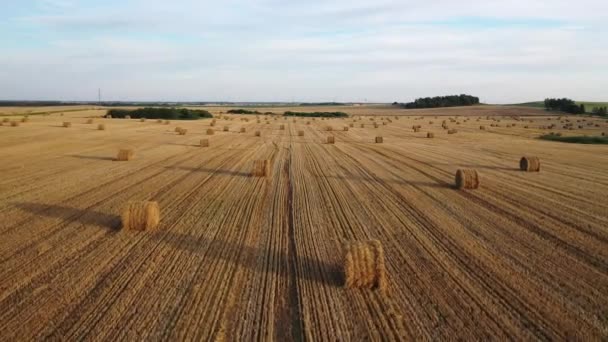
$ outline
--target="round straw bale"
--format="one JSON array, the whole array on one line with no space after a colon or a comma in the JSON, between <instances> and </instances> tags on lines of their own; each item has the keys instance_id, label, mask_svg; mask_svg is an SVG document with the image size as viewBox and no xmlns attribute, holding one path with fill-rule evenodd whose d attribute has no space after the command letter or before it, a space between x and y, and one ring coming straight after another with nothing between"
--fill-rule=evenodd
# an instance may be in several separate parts
<instances>
[{"instance_id":1,"label":"round straw bale","mask_svg":"<svg viewBox=\"0 0 608 342\"><path fill-rule=\"evenodd\" d=\"M120 149L118 154L117 159L119 161L128 161L134 158L134 153L132 149Z\"/></svg>"},{"instance_id":2,"label":"round straw bale","mask_svg":"<svg viewBox=\"0 0 608 342\"><path fill-rule=\"evenodd\" d=\"M93 124L94 122L94 120L93 119L89 119L85 122L88 124Z\"/></svg>"},{"instance_id":3,"label":"round straw bale","mask_svg":"<svg viewBox=\"0 0 608 342\"><path fill-rule=\"evenodd\" d=\"M377 289L383 292L387 289L387 281L384 252L381 243L376 240L361 242L347 242L343 244L343 254L344 260L343 264L344 282L345 287L350 288L360 288Z\"/></svg>"},{"instance_id":4,"label":"round straw bale","mask_svg":"<svg viewBox=\"0 0 608 342\"><path fill-rule=\"evenodd\" d=\"M455 181L457 189L477 189L480 184L479 176L477 171L473 169L459 169L456 173Z\"/></svg>"},{"instance_id":5,"label":"round straw bale","mask_svg":"<svg viewBox=\"0 0 608 342\"><path fill-rule=\"evenodd\" d=\"M383 143L383 137L381 136L376 136L375 139L375 143Z\"/></svg>"},{"instance_id":6,"label":"round straw bale","mask_svg":"<svg viewBox=\"0 0 608 342\"><path fill-rule=\"evenodd\" d=\"M200 142L200 147L209 147L209 139L201 139Z\"/></svg>"},{"instance_id":7,"label":"round straw bale","mask_svg":"<svg viewBox=\"0 0 608 342\"><path fill-rule=\"evenodd\" d=\"M334 144L335 142L335 137L333 136L328 136L327 139L327 144Z\"/></svg>"},{"instance_id":8,"label":"round straw bale","mask_svg":"<svg viewBox=\"0 0 608 342\"><path fill-rule=\"evenodd\" d=\"M10 119L8 118L3 118L2 122L5 123L11 122L10 121Z\"/></svg>"},{"instance_id":9,"label":"round straw bale","mask_svg":"<svg viewBox=\"0 0 608 342\"><path fill-rule=\"evenodd\" d=\"M259 137L261 136L261 132L259 131L255 131L254 136Z\"/></svg>"},{"instance_id":10,"label":"round straw bale","mask_svg":"<svg viewBox=\"0 0 608 342\"><path fill-rule=\"evenodd\" d=\"M128 202L121 215L122 225L123 229L143 231L147 231L156 229L160 221L160 210L157 202L149 201L135 201L131 202Z\"/></svg>"},{"instance_id":11,"label":"round straw bale","mask_svg":"<svg viewBox=\"0 0 608 342\"><path fill-rule=\"evenodd\" d=\"M229 126L224 126L223 129L224 132L228 132L229 130Z\"/></svg>"},{"instance_id":12,"label":"round straw bale","mask_svg":"<svg viewBox=\"0 0 608 342\"><path fill-rule=\"evenodd\" d=\"M246 128L245 127L241 127L240 130L241 133L245 133L246 132Z\"/></svg>"},{"instance_id":13,"label":"round straw bale","mask_svg":"<svg viewBox=\"0 0 608 342\"><path fill-rule=\"evenodd\" d=\"M522 171L533 172L539 172L540 170L540 160L538 157L532 156L525 156L520 159L520 168Z\"/></svg>"},{"instance_id":14,"label":"round straw bale","mask_svg":"<svg viewBox=\"0 0 608 342\"><path fill-rule=\"evenodd\" d=\"M347 126L346 126L342 129L345 131L349 131L349 127Z\"/></svg>"},{"instance_id":15,"label":"round straw bale","mask_svg":"<svg viewBox=\"0 0 608 342\"><path fill-rule=\"evenodd\" d=\"M449 129L448 132L448 134L456 134L458 131L455 129Z\"/></svg>"},{"instance_id":16,"label":"round straw bale","mask_svg":"<svg viewBox=\"0 0 608 342\"><path fill-rule=\"evenodd\" d=\"M98 124L97 129L100 130L105 130L105 128L106 128L104 124Z\"/></svg>"},{"instance_id":17,"label":"round straw bale","mask_svg":"<svg viewBox=\"0 0 608 342\"><path fill-rule=\"evenodd\" d=\"M174 131L177 133L179 133L181 129L182 128L178 126L176 127L175 127Z\"/></svg>"},{"instance_id":18,"label":"round straw bale","mask_svg":"<svg viewBox=\"0 0 608 342\"><path fill-rule=\"evenodd\" d=\"M141 117L140 122L145 122L146 120L146 118L142 118Z\"/></svg>"},{"instance_id":19,"label":"round straw bale","mask_svg":"<svg viewBox=\"0 0 608 342\"><path fill-rule=\"evenodd\" d=\"M257 177L266 177L270 175L270 164L269 160L255 160L253 166L252 172L252 176Z\"/></svg>"},{"instance_id":20,"label":"round straw bale","mask_svg":"<svg viewBox=\"0 0 608 342\"><path fill-rule=\"evenodd\" d=\"M17 127L21 124L17 121L11 121L10 124L10 126L15 127Z\"/></svg>"},{"instance_id":21,"label":"round straw bale","mask_svg":"<svg viewBox=\"0 0 608 342\"><path fill-rule=\"evenodd\" d=\"M326 131L333 131L333 127L331 126L327 126L326 129Z\"/></svg>"},{"instance_id":22,"label":"round straw bale","mask_svg":"<svg viewBox=\"0 0 608 342\"><path fill-rule=\"evenodd\" d=\"M180 135L186 135L187 133L187 129L183 129L183 128L177 133Z\"/></svg>"},{"instance_id":23,"label":"round straw bale","mask_svg":"<svg viewBox=\"0 0 608 342\"><path fill-rule=\"evenodd\" d=\"M214 130L212 129L207 129L206 134L209 135L214 135Z\"/></svg>"},{"instance_id":24,"label":"round straw bale","mask_svg":"<svg viewBox=\"0 0 608 342\"><path fill-rule=\"evenodd\" d=\"M304 136L304 131L300 130L299 132L298 130L298 136Z\"/></svg>"},{"instance_id":25,"label":"round straw bale","mask_svg":"<svg viewBox=\"0 0 608 342\"><path fill-rule=\"evenodd\" d=\"M21 119L21 122L25 123L29 121L29 117L25 116Z\"/></svg>"},{"instance_id":26,"label":"round straw bale","mask_svg":"<svg viewBox=\"0 0 608 342\"><path fill-rule=\"evenodd\" d=\"M434 138L434 133L430 132L427 132L427 138Z\"/></svg>"},{"instance_id":27,"label":"round straw bale","mask_svg":"<svg viewBox=\"0 0 608 342\"><path fill-rule=\"evenodd\" d=\"M280 125L279 128L280 130L284 130L285 128L285 126L284 125Z\"/></svg>"},{"instance_id":28,"label":"round straw bale","mask_svg":"<svg viewBox=\"0 0 608 342\"><path fill-rule=\"evenodd\" d=\"M170 123L169 119L168 121L167 119L165 122L164 120L164 125L169 125Z\"/></svg>"},{"instance_id":29,"label":"round straw bale","mask_svg":"<svg viewBox=\"0 0 608 342\"><path fill-rule=\"evenodd\" d=\"M63 127L67 128L71 127L72 123L71 125L71 122L63 122Z\"/></svg>"}]
</instances>

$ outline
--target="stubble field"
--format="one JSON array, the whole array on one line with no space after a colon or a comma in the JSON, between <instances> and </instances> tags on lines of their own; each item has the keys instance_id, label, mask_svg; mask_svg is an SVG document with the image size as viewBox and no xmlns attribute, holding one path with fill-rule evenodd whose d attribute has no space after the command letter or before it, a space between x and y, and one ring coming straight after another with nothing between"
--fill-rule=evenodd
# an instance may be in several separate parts
<instances>
[{"instance_id":1,"label":"stubble field","mask_svg":"<svg viewBox=\"0 0 608 342\"><path fill-rule=\"evenodd\" d=\"M534 139L550 130L570 134L608 135L608 122L599 119L549 116L537 109L489 106L411 111L391 107L322 107L323 111L341 110L357 116L345 119L293 118L247 115L221 115L227 108L210 108L218 123L210 128L211 120L173 121L168 125L147 121L100 118L106 110L86 109L32 116L15 128L4 122L0 130L0 340L60 339L65 340L213 339L230 340L494 339L608 339L608 146L568 144ZM378 239L384 248L388 284L387 291L344 288L342 242ZM130 200L154 200L161 205L161 223L157 232L121 230L120 210ZM459 168L476 168L482 181L478 190L455 190L453 177ZM519 160L523 155L539 156L542 166L539 173L519 171ZM253 161L269 159L271 172L269 177L250 177ZM133 148L136 158L127 162L114 161L119 148ZM575 129L562 129L565 119L575 123ZM441 127L443 121L458 133L450 134ZM209 139L210 147L199 147L200 139ZM177 135L176 126L188 129L186 135ZM0 118L16 111L0 109ZM281 113L285 108L257 109ZM335 137L335 144L326 144L328 135ZM303 112L320 108L296 108Z\"/></svg>"}]
</instances>

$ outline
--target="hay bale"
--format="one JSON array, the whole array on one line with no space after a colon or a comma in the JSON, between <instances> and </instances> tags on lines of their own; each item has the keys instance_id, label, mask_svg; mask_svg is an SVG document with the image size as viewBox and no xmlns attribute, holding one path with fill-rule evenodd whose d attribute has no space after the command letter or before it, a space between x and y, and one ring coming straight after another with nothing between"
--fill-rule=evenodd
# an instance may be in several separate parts
<instances>
[{"instance_id":1,"label":"hay bale","mask_svg":"<svg viewBox=\"0 0 608 342\"><path fill-rule=\"evenodd\" d=\"M252 172L252 176L257 177L268 177L270 174L270 161L268 160L255 160L253 166Z\"/></svg>"},{"instance_id":2,"label":"hay bale","mask_svg":"<svg viewBox=\"0 0 608 342\"><path fill-rule=\"evenodd\" d=\"M223 129L224 132L228 132L229 130L229 126L224 126Z\"/></svg>"},{"instance_id":3,"label":"hay bale","mask_svg":"<svg viewBox=\"0 0 608 342\"><path fill-rule=\"evenodd\" d=\"M246 128L245 127L241 127L240 129L240 133L245 133L246 132Z\"/></svg>"},{"instance_id":4,"label":"hay bale","mask_svg":"<svg viewBox=\"0 0 608 342\"><path fill-rule=\"evenodd\" d=\"M366 125L362 124L361 123L360 128L364 128L365 126Z\"/></svg>"},{"instance_id":5,"label":"hay bale","mask_svg":"<svg viewBox=\"0 0 608 342\"><path fill-rule=\"evenodd\" d=\"M68 128L72 126L71 122L63 122L63 127Z\"/></svg>"},{"instance_id":6,"label":"hay bale","mask_svg":"<svg viewBox=\"0 0 608 342\"><path fill-rule=\"evenodd\" d=\"M326 142L327 140L327 144L334 144L335 142L335 137L333 136L328 136Z\"/></svg>"},{"instance_id":7,"label":"hay bale","mask_svg":"<svg viewBox=\"0 0 608 342\"><path fill-rule=\"evenodd\" d=\"M329 126L327 126L326 129L326 131L333 131L333 127Z\"/></svg>"},{"instance_id":8,"label":"hay bale","mask_svg":"<svg viewBox=\"0 0 608 342\"><path fill-rule=\"evenodd\" d=\"M2 122L5 123L11 122L10 121L10 119L8 118L3 118Z\"/></svg>"},{"instance_id":9,"label":"hay bale","mask_svg":"<svg viewBox=\"0 0 608 342\"><path fill-rule=\"evenodd\" d=\"M174 131L177 133L179 133L181 129L182 128L178 126L176 127L175 127Z\"/></svg>"},{"instance_id":10,"label":"hay bale","mask_svg":"<svg viewBox=\"0 0 608 342\"><path fill-rule=\"evenodd\" d=\"M187 129L180 129L178 133L180 135L186 135L187 133Z\"/></svg>"},{"instance_id":11,"label":"hay bale","mask_svg":"<svg viewBox=\"0 0 608 342\"><path fill-rule=\"evenodd\" d=\"M86 124L93 124L94 122L94 120L92 119L88 119L86 122Z\"/></svg>"},{"instance_id":12,"label":"hay bale","mask_svg":"<svg viewBox=\"0 0 608 342\"><path fill-rule=\"evenodd\" d=\"M458 131L455 129L449 129L448 132L448 134L456 134Z\"/></svg>"},{"instance_id":13,"label":"hay bale","mask_svg":"<svg viewBox=\"0 0 608 342\"><path fill-rule=\"evenodd\" d=\"M298 130L298 136L304 136L304 131L300 130L299 132Z\"/></svg>"},{"instance_id":14,"label":"hay bale","mask_svg":"<svg viewBox=\"0 0 608 342\"><path fill-rule=\"evenodd\" d=\"M416 127L414 127L413 130L415 132L420 132L420 128Z\"/></svg>"},{"instance_id":15,"label":"hay bale","mask_svg":"<svg viewBox=\"0 0 608 342\"><path fill-rule=\"evenodd\" d=\"M349 127L347 126L346 125L343 129L343 131L349 131Z\"/></svg>"},{"instance_id":16,"label":"hay bale","mask_svg":"<svg viewBox=\"0 0 608 342\"><path fill-rule=\"evenodd\" d=\"M104 130L106 129L105 124L98 124L97 129L100 130Z\"/></svg>"},{"instance_id":17,"label":"hay bale","mask_svg":"<svg viewBox=\"0 0 608 342\"><path fill-rule=\"evenodd\" d=\"M21 121L23 123L25 123L29 121L29 117L26 116L22 118Z\"/></svg>"},{"instance_id":18,"label":"hay bale","mask_svg":"<svg viewBox=\"0 0 608 342\"><path fill-rule=\"evenodd\" d=\"M479 176L477 171L473 169L459 169L456 173L455 181L457 189L477 189L480 184Z\"/></svg>"},{"instance_id":19,"label":"hay bale","mask_svg":"<svg viewBox=\"0 0 608 342\"><path fill-rule=\"evenodd\" d=\"M259 131L255 131L254 136L259 137L261 137L261 132Z\"/></svg>"},{"instance_id":20,"label":"hay bale","mask_svg":"<svg viewBox=\"0 0 608 342\"><path fill-rule=\"evenodd\" d=\"M169 119L168 121L167 119L165 122L164 120L164 125L169 125L170 123Z\"/></svg>"},{"instance_id":21,"label":"hay bale","mask_svg":"<svg viewBox=\"0 0 608 342\"><path fill-rule=\"evenodd\" d=\"M201 139L200 142L200 147L209 147L209 139Z\"/></svg>"},{"instance_id":22,"label":"hay bale","mask_svg":"<svg viewBox=\"0 0 608 342\"><path fill-rule=\"evenodd\" d=\"M540 161L538 157L532 156L525 156L520 159L520 170L528 172L539 172L540 170Z\"/></svg>"},{"instance_id":23,"label":"hay bale","mask_svg":"<svg viewBox=\"0 0 608 342\"><path fill-rule=\"evenodd\" d=\"M344 280L345 287L350 288L358 288L377 289L383 292L387 289L387 280L383 249L381 243L376 240L361 242L349 242L343 243L343 252L344 262L343 266Z\"/></svg>"},{"instance_id":24,"label":"hay bale","mask_svg":"<svg viewBox=\"0 0 608 342\"><path fill-rule=\"evenodd\" d=\"M351 127L354 127L354 125L355 124L351 123L350 122L349 127L353 128Z\"/></svg>"},{"instance_id":25,"label":"hay bale","mask_svg":"<svg viewBox=\"0 0 608 342\"><path fill-rule=\"evenodd\" d=\"M156 229L160 221L160 211L158 203L153 201L135 201L131 202L128 202L121 214L122 225L123 229L143 231L147 231Z\"/></svg>"},{"instance_id":26,"label":"hay bale","mask_svg":"<svg viewBox=\"0 0 608 342\"><path fill-rule=\"evenodd\" d=\"M119 161L128 161L134 158L134 151L131 149L120 149L116 160Z\"/></svg>"},{"instance_id":27,"label":"hay bale","mask_svg":"<svg viewBox=\"0 0 608 342\"><path fill-rule=\"evenodd\" d=\"M207 135L214 135L214 130L212 129L207 129L206 132Z\"/></svg>"},{"instance_id":28,"label":"hay bale","mask_svg":"<svg viewBox=\"0 0 608 342\"><path fill-rule=\"evenodd\" d=\"M280 125L279 128L280 130L284 130L285 128L285 126L284 125Z\"/></svg>"},{"instance_id":29,"label":"hay bale","mask_svg":"<svg viewBox=\"0 0 608 342\"><path fill-rule=\"evenodd\" d=\"M17 121L11 121L10 124L11 127L17 127L21 124Z\"/></svg>"},{"instance_id":30,"label":"hay bale","mask_svg":"<svg viewBox=\"0 0 608 342\"><path fill-rule=\"evenodd\" d=\"M383 137L381 136L376 136L375 139L375 143L383 143Z\"/></svg>"},{"instance_id":31,"label":"hay bale","mask_svg":"<svg viewBox=\"0 0 608 342\"><path fill-rule=\"evenodd\" d=\"M140 122L145 122L146 120L146 118L142 118L141 117Z\"/></svg>"},{"instance_id":32,"label":"hay bale","mask_svg":"<svg viewBox=\"0 0 608 342\"><path fill-rule=\"evenodd\" d=\"M434 133L430 132L427 133L427 138L434 138Z\"/></svg>"},{"instance_id":33,"label":"hay bale","mask_svg":"<svg viewBox=\"0 0 608 342\"><path fill-rule=\"evenodd\" d=\"M312 122L308 121L307 120L306 125L310 125L311 123Z\"/></svg>"}]
</instances>

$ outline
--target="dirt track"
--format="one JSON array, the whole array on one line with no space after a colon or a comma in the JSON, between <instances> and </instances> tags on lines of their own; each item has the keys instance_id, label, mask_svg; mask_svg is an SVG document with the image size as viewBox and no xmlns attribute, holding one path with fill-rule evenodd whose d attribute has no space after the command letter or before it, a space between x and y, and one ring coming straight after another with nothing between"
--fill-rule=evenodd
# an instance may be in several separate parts
<instances>
[{"instance_id":1,"label":"dirt track","mask_svg":"<svg viewBox=\"0 0 608 342\"><path fill-rule=\"evenodd\" d=\"M343 131L353 120L272 119L257 124L254 116L227 116L233 120L219 119L214 136L205 136L210 120L162 125L152 121L96 119L94 124L85 124L86 118L101 115L100 111L67 112L63 115L35 116L18 127L0 126L0 326L2 340L48 338L68 340L169 339L283 340L304 338L313 340L410 339L607 339L608 329L608 146L567 144L531 139L546 131L537 128L559 120L539 116L520 121L503 118L498 128L487 118L447 123L459 133L448 136L436 111L417 111L415 116L394 118L395 110L373 112L393 120L376 128L367 116ZM378 239L384 246L389 282L387 295L368 290L346 289L342 286L340 241ZM161 231L148 233L120 230L120 209L129 200L156 200L162 207ZM458 191L452 187L457 168L476 168L481 176L481 188L470 191ZM249 177L253 160L271 159L272 176L266 179ZM518 171L520 156L539 155L542 165L540 174ZM128 162L112 161L121 146L135 149L135 159ZM574 132L593 134L608 130L605 120L592 120L601 127L589 126ZM539 111L508 108L505 115L539 115ZM197 147L200 138L210 138L210 148ZM184 137L173 131L177 125L189 129ZM328 134L336 137L336 145L323 144ZM384 144L373 144L376 135L384 136ZM96 131L97 123L106 123L106 131ZM62 121L72 121L72 128L61 128ZM419 134L412 131L412 125L422 125ZM426 139L426 132L435 132L434 139ZM467 114L450 109L450 115ZM501 108L490 109L500 115Z\"/></svg>"}]
</instances>

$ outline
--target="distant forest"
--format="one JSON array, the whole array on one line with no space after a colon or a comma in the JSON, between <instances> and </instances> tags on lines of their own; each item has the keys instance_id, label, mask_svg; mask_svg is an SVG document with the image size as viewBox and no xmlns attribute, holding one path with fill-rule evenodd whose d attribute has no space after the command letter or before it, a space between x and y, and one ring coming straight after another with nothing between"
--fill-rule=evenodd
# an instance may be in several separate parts
<instances>
[{"instance_id":1,"label":"distant forest","mask_svg":"<svg viewBox=\"0 0 608 342\"><path fill-rule=\"evenodd\" d=\"M417 98L414 102L406 103L400 103L394 102L393 105L408 109L429 108L449 107L462 106L467 106L476 105L480 103L479 98L474 96L462 94L458 95L441 96L433 97Z\"/></svg>"},{"instance_id":2,"label":"distant forest","mask_svg":"<svg viewBox=\"0 0 608 342\"><path fill-rule=\"evenodd\" d=\"M135 110L117 109L112 109L108 111L108 115L110 115L114 118L126 118L127 116L130 118L142 118L153 119L194 120L204 118L212 118L213 116L208 111L202 110L194 110L182 108L149 108L149 107Z\"/></svg>"}]
</instances>

